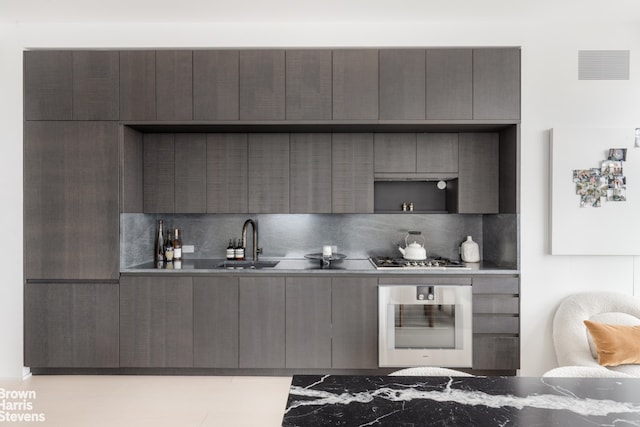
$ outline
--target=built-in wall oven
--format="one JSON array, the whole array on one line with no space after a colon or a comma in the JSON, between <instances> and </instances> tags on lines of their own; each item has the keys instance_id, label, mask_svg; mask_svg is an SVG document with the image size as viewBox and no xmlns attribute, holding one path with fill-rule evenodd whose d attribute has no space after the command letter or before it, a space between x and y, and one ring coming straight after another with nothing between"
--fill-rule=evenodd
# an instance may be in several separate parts
<instances>
[{"instance_id":1,"label":"built-in wall oven","mask_svg":"<svg viewBox=\"0 0 640 427\"><path fill-rule=\"evenodd\" d=\"M379 284L379 367L437 366L442 367L472 367L472 294L471 281L445 278L442 284L435 282L408 284L406 279L399 280L400 283Z\"/></svg>"}]
</instances>

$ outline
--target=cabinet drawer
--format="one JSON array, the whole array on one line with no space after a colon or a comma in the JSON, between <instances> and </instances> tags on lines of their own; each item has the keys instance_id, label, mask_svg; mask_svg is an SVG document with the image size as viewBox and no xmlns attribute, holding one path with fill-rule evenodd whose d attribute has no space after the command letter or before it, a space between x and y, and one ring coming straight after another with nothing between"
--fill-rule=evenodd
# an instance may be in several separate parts
<instances>
[{"instance_id":1,"label":"cabinet drawer","mask_svg":"<svg viewBox=\"0 0 640 427\"><path fill-rule=\"evenodd\" d=\"M490 314L494 313L515 314L519 314L519 297L515 297L506 295L473 295L473 313L479 313L477 314L488 313Z\"/></svg>"},{"instance_id":2,"label":"cabinet drawer","mask_svg":"<svg viewBox=\"0 0 640 427\"><path fill-rule=\"evenodd\" d=\"M480 277L476 278L473 278L473 294L519 294L519 279L516 277L501 278L493 277Z\"/></svg>"},{"instance_id":3,"label":"cabinet drawer","mask_svg":"<svg viewBox=\"0 0 640 427\"><path fill-rule=\"evenodd\" d=\"M496 334L519 334L519 317L500 315L485 315L482 314L473 316L473 333Z\"/></svg>"}]
</instances>

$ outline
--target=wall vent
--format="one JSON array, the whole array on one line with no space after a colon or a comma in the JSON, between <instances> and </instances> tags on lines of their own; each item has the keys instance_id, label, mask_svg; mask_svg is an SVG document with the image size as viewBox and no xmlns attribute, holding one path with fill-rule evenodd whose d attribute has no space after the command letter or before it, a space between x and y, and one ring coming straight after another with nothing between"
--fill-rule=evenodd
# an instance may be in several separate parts
<instances>
[{"instance_id":1,"label":"wall vent","mask_svg":"<svg viewBox=\"0 0 640 427\"><path fill-rule=\"evenodd\" d=\"M578 52L579 64L578 69L579 80L629 80L629 75L630 51L626 50L582 50Z\"/></svg>"}]
</instances>

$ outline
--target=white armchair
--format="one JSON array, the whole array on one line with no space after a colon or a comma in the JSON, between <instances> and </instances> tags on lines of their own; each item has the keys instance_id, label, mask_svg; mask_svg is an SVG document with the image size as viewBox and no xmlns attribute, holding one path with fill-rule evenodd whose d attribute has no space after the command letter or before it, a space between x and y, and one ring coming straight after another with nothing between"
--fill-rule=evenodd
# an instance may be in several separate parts
<instances>
[{"instance_id":1,"label":"white armchair","mask_svg":"<svg viewBox=\"0 0 640 427\"><path fill-rule=\"evenodd\" d=\"M555 314L553 321L553 338L557 358L560 368L549 372L544 376L564 376L572 372L578 376L608 376L607 370L613 376L629 375L640 378L640 365L623 365L608 367L604 367L598 364L597 353L590 342L590 337L583 320L590 320L602 323L619 324L631 326L640 324L640 299L626 294L607 292L587 292L571 295L562 300Z\"/></svg>"}]
</instances>

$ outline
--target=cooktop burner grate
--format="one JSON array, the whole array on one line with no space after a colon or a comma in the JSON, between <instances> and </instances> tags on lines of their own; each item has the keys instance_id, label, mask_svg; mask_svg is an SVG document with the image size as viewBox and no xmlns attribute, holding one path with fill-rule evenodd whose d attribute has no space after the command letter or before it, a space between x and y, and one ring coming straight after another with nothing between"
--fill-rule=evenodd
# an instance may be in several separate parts
<instances>
[{"instance_id":1,"label":"cooktop burner grate","mask_svg":"<svg viewBox=\"0 0 640 427\"><path fill-rule=\"evenodd\" d=\"M447 268L468 269L468 267L462 262L440 257L428 257L427 259L420 261L413 261L402 258L396 258L380 256L373 256L369 258L372 264L378 269L443 269Z\"/></svg>"}]
</instances>

